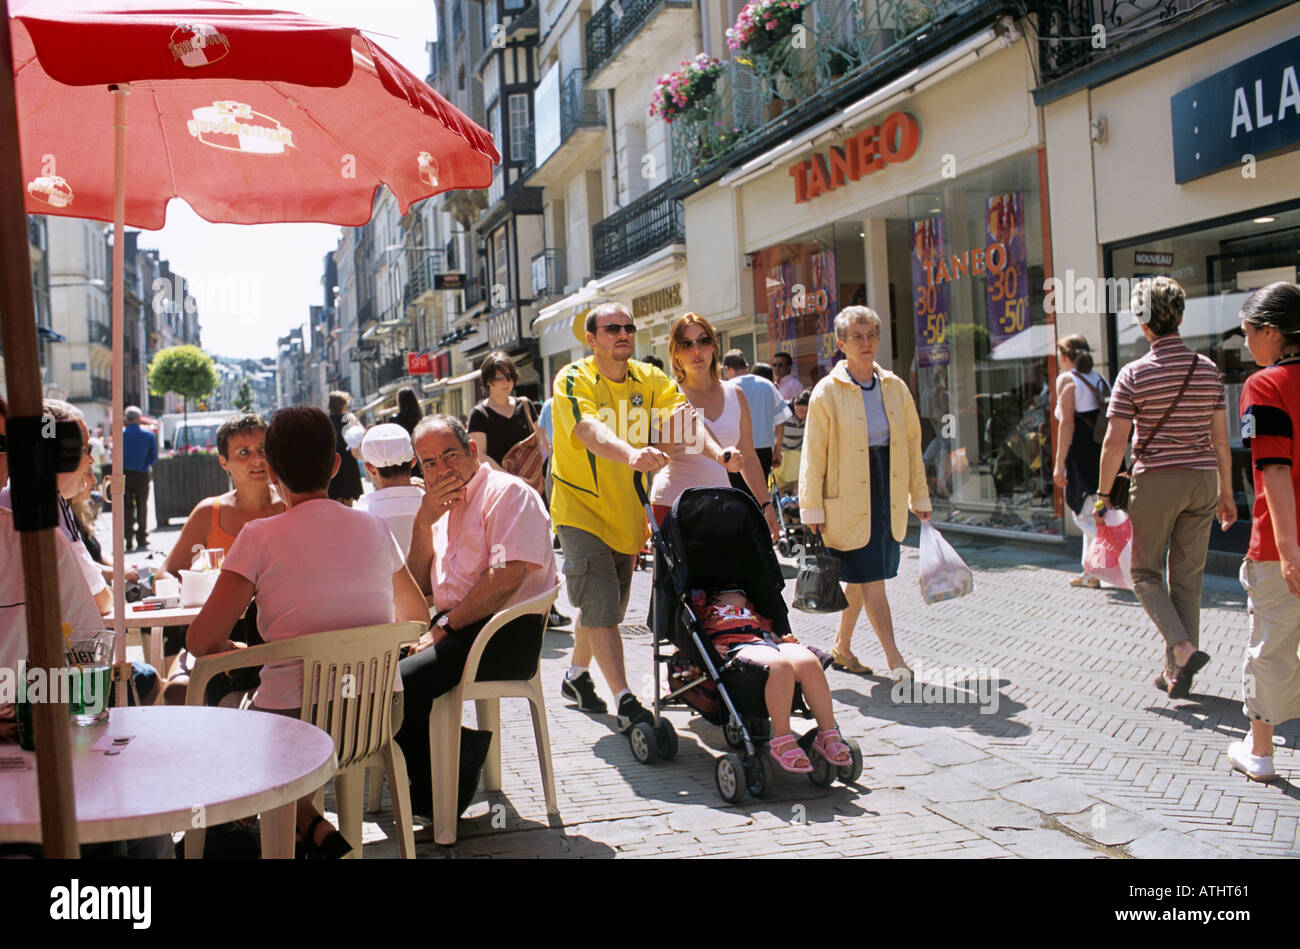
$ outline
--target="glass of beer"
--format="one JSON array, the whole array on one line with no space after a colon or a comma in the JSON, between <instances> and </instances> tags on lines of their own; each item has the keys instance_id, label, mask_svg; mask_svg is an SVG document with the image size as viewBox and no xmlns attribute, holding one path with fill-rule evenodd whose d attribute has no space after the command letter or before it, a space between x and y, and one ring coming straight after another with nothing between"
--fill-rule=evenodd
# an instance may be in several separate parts
<instances>
[{"instance_id":1,"label":"glass of beer","mask_svg":"<svg viewBox=\"0 0 1300 949\"><path fill-rule=\"evenodd\" d=\"M99 634L83 636L69 640L66 654L67 664L69 712L73 723L79 726L93 726L107 721L109 716L108 705L111 683L111 669L113 658L114 635L110 630Z\"/></svg>"}]
</instances>

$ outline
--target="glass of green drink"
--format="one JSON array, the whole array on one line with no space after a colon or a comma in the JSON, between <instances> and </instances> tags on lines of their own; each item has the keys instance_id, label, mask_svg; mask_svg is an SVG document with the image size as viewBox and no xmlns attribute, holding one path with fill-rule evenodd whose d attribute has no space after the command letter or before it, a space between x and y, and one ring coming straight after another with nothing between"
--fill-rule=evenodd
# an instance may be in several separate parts
<instances>
[{"instance_id":1,"label":"glass of green drink","mask_svg":"<svg viewBox=\"0 0 1300 949\"><path fill-rule=\"evenodd\" d=\"M106 722L109 716L108 707L114 639L112 631L69 640L66 654L68 683L67 693L70 716L75 725L90 726Z\"/></svg>"}]
</instances>

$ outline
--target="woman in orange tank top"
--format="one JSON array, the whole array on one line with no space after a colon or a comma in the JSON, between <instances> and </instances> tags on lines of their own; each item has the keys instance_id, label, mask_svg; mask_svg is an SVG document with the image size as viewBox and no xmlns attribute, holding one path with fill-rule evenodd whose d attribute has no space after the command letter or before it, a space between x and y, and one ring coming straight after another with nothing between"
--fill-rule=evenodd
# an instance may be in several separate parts
<instances>
[{"instance_id":1,"label":"woman in orange tank top","mask_svg":"<svg viewBox=\"0 0 1300 949\"><path fill-rule=\"evenodd\" d=\"M196 550L216 548L228 552L243 526L250 521L283 513L286 508L272 490L264 448L267 422L258 415L245 414L227 420L217 431L217 444L220 464L231 478L233 490L200 501L188 518L177 541L163 565L163 572L179 577L179 571L190 568ZM174 674L167 680L167 704L184 704L189 672L173 670ZM236 634L242 628L253 636L256 632L254 607L250 607L246 617L236 626ZM183 635L185 627L174 627Z\"/></svg>"}]
</instances>

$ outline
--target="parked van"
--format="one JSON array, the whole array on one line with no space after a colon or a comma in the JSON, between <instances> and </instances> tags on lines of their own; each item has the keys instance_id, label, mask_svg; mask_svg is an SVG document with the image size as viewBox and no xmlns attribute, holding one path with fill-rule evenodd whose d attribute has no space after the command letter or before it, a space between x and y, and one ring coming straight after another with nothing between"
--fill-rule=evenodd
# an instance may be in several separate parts
<instances>
[{"instance_id":1,"label":"parked van","mask_svg":"<svg viewBox=\"0 0 1300 949\"><path fill-rule=\"evenodd\" d=\"M172 450L185 445L195 448L216 449L216 432L224 421L241 413L233 410L190 413L187 419L184 413L164 413L160 418L162 450Z\"/></svg>"}]
</instances>

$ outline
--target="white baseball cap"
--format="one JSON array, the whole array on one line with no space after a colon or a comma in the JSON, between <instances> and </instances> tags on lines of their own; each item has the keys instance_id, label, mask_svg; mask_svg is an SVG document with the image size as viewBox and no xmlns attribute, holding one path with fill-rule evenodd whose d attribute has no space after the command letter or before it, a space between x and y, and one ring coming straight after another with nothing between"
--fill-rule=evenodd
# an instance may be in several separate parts
<instances>
[{"instance_id":1,"label":"white baseball cap","mask_svg":"<svg viewBox=\"0 0 1300 949\"><path fill-rule=\"evenodd\" d=\"M403 426L393 423L385 423L371 427L365 434L360 445L360 452L365 462L379 469L409 463L414 460L414 453L410 436Z\"/></svg>"}]
</instances>

